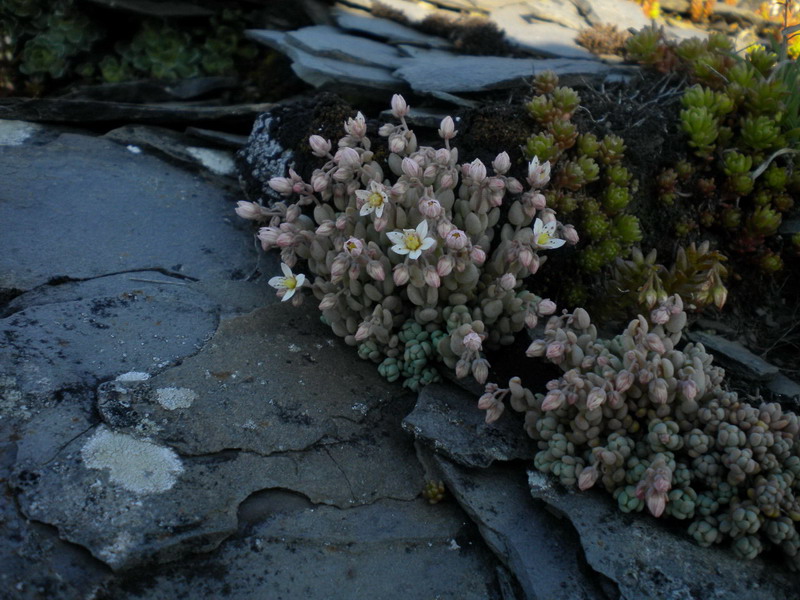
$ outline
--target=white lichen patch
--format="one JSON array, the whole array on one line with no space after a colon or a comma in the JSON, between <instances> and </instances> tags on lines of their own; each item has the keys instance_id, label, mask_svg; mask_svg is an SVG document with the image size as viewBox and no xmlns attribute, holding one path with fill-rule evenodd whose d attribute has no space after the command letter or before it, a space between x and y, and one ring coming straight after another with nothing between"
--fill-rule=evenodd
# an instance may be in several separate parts
<instances>
[{"instance_id":1,"label":"white lichen patch","mask_svg":"<svg viewBox=\"0 0 800 600\"><path fill-rule=\"evenodd\" d=\"M83 447L81 451L81 456L87 468L102 470L106 468L110 472L109 477L111 481L134 493L145 494L162 492L170 489L175 485L177 478L183 471L183 466L177 454L171 449L146 440L141 440L127 434L112 431L101 425Z\"/></svg>"},{"instance_id":2,"label":"white lichen patch","mask_svg":"<svg viewBox=\"0 0 800 600\"><path fill-rule=\"evenodd\" d=\"M198 398L198 394L192 390L187 388L180 388L170 387L168 388L160 388L156 390L155 399L164 409L172 411L172 410L188 408L192 405L193 401Z\"/></svg>"},{"instance_id":3,"label":"white lichen patch","mask_svg":"<svg viewBox=\"0 0 800 600\"><path fill-rule=\"evenodd\" d=\"M124 561L134 544L134 540L128 532L122 532L115 537L113 543L99 550L98 553L99 558L107 563L114 564Z\"/></svg>"},{"instance_id":4,"label":"white lichen patch","mask_svg":"<svg viewBox=\"0 0 800 600\"><path fill-rule=\"evenodd\" d=\"M128 151L134 154L141 154L142 152L141 148L137 146L133 145L127 145L126 148Z\"/></svg>"},{"instance_id":5,"label":"white lichen patch","mask_svg":"<svg viewBox=\"0 0 800 600\"><path fill-rule=\"evenodd\" d=\"M295 353L302 351L301 347L291 342L288 346L289 351Z\"/></svg>"},{"instance_id":6,"label":"white lichen patch","mask_svg":"<svg viewBox=\"0 0 800 600\"><path fill-rule=\"evenodd\" d=\"M31 123L15 120L0 120L0 146L14 146L21 145L37 131L40 127Z\"/></svg>"},{"instance_id":7,"label":"white lichen patch","mask_svg":"<svg viewBox=\"0 0 800 600\"><path fill-rule=\"evenodd\" d=\"M124 373L116 377L116 381L125 382L145 381L150 378L150 374L145 372L129 371L131 372Z\"/></svg>"},{"instance_id":8,"label":"white lichen patch","mask_svg":"<svg viewBox=\"0 0 800 600\"><path fill-rule=\"evenodd\" d=\"M230 175L235 173L235 164L231 153L225 151L199 147L186 147L186 151L208 169L214 173L220 175Z\"/></svg>"}]
</instances>

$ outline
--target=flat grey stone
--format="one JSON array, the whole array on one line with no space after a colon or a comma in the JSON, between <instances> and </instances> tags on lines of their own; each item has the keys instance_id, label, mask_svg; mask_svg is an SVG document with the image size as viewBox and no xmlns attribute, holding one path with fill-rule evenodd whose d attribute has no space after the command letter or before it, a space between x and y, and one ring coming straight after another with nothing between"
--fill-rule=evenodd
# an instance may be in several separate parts
<instances>
[{"instance_id":1,"label":"flat grey stone","mask_svg":"<svg viewBox=\"0 0 800 600\"><path fill-rule=\"evenodd\" d=\"M588 3L597 19L597 23L589 19L592 25L601 23L616 25L619 30L623 31L629 28L641 29L649 25L651 21L644 13L641 6L632 0L589 0Z\"/></svg>"},{"instance_id":2,"label":"flat grey stone","mask_svg":"<svg viewBox=\"0 0 800 600\"><path fill-rule=\"evenodd\" d=\"M521 19L528 23L545 22L557 24L573 30L575 32L586 27L589 23L580 13L575 5L569 0L536 0L528 2L521 2L514 4L508 4L491 12L489 17L502 29L508 31L507 26L514 26L517 19Z\"/></svg>"},{"instance_id":3,"label":"flat grey stone","mask_svg":"<svg viewBox=\"0 0 800 600\"><path fill-rule=\"evenodd\" d=\"M353 31L382 39L391 44L410 44L418 46L433 48L449 48L452 44L441 38L423 33L399 23L386 19L375 17L365 13L358 13L340 8L334 8L333 16L338 26L345 31Z\"/></svg>"},{"instance_id":4,"label":"flat grey stone","mask_svg":"<svg viewBox=\"0 0 800 600\"><path fill-rule=\"evenodd\" d=\"M143 433L168 443L183 455L204 455L232 448L267 455L272 453L306 448L326 437L341 440L340 429L363 422L369 411L398 395L398 389L381 378L372 363L358 359L354 349L346 347L321 321L315 307L296 308L285 302L257 310L248 315L223 321L213 338L202 351L140 385L131 385L126 382L110 382L100 387L98 401L101 417L114 429ZM168 405L180 396L177 408Z\"/></svg>"},{"instance_id":5,"label":"flat grey stone","mask_svg":"<svg viewBox=\"0 0 800 600\"><path fill-rule=\"evenodd\" d=\"M495 465L488 469L465 469L436 454L419 457L429 469L430 476L445 483L446 488L478 526L485 541L499 559L512 572L527 598L567 598L577 600L592 599L605 600L595 581L603 576L595 573L589 576L578 537L574 529L566 519L559 519L549 512L543 502L531 499L524 468L510 465Z\"/></svg>"},{"instance_id":6,"label":"flat grey stone","mask_svg":"<svg viewBox=\"0 0 800 600\"><path fill-rule=\"evenodd\" d=\"M292 68L296 75L315 88L324 86L336 89L344 89L356 87L360 89L372 90L399 91L403 86L402 80L392 75L391 70L381 67L362 65L314 55L304 51L287 42L288 33L265 30L246 30L246 36L253 40L270 46L287 55L292 61Z\"/></svg>"},{"instance_id":7,"label":"flat grey stone","mask_svg":"<svg viewBox=\"0 0 800 600\"><path fill-rule=\"evenodd\" d=\"M393 46L366 38L344 33L336 28L328 25L317 25L296 30L287 34L286 41L306 52L316 55L351 63L380 67L400 67L407 61Z\"/></svg>"},{"instance_id":8,"label":"flat grey stone","mask_svg":"<svg viewBox=\"0 0 800 600\"><path fill-rule=\"evenodd\" d=\"M796 413L800 407L800 384L782 374L778 373L768 384L768 389L772 392L780 397L781 401L792 404L794 407L793 409Z\"/></svg>"},{"instance_id":9,"label":"flat grey stone","mask_svg":"<svg viewBox=\"0 0 800 600\"><path fill-rule=\"evenodd\" d=\"M191 595L198 598L226 598L230 600L251 600L255 598L362 599L407 600L411 598L457 598L467 600L484 600L496 598L495 561L473 530L465 527L466 518L456 505L431 506L422 501L408 502L383 501L374 505L342 510L329 507L304 506L298 498L280 498L280 492L267 492L262 502L268 505L266 517L249 526L245 533L224 543L214 556L201 557L189 563L151 568L129 575L135 586L111 586L108 591L114 599L160 600L179 597L187 591L187 581L191 581Z\"/></svg>"},{"instance_id":10,"label":"flat grey stone","mask_svg":"<svg viewBox=\"0 0 800 600\"><path fill-rule=\"evenodd\" d=\"M440 57L429 60L418 60L411 64L395 71L395 75L406 81L418 93L445 92L456 93L463 92L477 92L519 86L541 71L551 70L560 75L581 75L592 76L606 73L610 67L598 61L588 60L553 59L529 59L482 56L455 56L451 58Z\"/></svg>"},{"instance_id":11,"label":"flat grey stone","mask_svg":"<svg viewBox=\"0 0 800 600\"><path fill-rule=\"evenodd\" d=\"M0 194L0 222L3 228L3 251L0 255L0 289L28 290L57 277L80 279L133 270L164 269L189 277L231 278L252 269L254 258L250 241L234 226L233 205L218 188L191 174L173 167L154 157L134 153L110 141L81 135L65 134L45 146L0 147L0 174L3 184ZM59 225L57 229L43 235L42 218Z\"/></svg>"},{"instance_id":12,"label":"flat grey stone","mask_svg":"<svg viewBox=\"0 0 800 600\"><path fill-rule=\"evenodd\" d=\"M541 55L577 59L593 60L597 58L575 42L577 31L587 26L586 21L581 18L580 24L576 23L576 28L557 22L545 22L534 20L530 15L528 4L515 4L501 7L492 11L490 17L505 33L507 39L511 44L528 51ZM564 0L576 15L577 11L572 4Z\"/></svg>"},{"instance_id":13,"label":"flat grey stone","mask_svg":"<svg viewBox=\"0 0 800 600\"><path fill-rule=\"evenodd\" d=\"M677 534L664 524L642 515L627 515L621 512L607 494L591 490L587 492L564 491L547 475L531 470L529 480L533 497L544 501L571 520L577 530L588 562L592 567L618 583L623 599L658 598L719 600L767 600L796 597L796 578L765 559L746 561L738 558L730 551L723 548L703 548L693 543L687 533Z\"/></svg>"},{"instance_id":14,"label":"flat grey stone","mask_svg":"<svg viewBox=\"0 0 800 600\"><path fill-rule=\"evenodd\" d=\"M0 374L9 389L0 402L0 416L28 417L39 408L59 402L56 392L79 388L92 388L100 381L130 370L155 372L197 351L213 333L217 324L214 304L202 294L188 288L181 280L150 271L117 275L41 288L18 297L9 305L13 313L2 320L3 343L0 347ZM164 284L149 282L163 280Z\"/></svg>"},{"instance_id":15,"label":"flat grey stone","mask_svg":"<svg viewBox=\"0 0 800 600\"><path fill-rule=\"evenodd\" d=\"M458 463L468 467L486 467L496 460L532 459L535 452L532 441L528 438L518 420L506 416L490 425L485 424L485 413L477 408L477 397L451 385L433 384L423 388L419 394L415 408L403 421L403 429L412 434L419 441Z\"/></svg>"},{"instance_id":16,"label":"flat grey stone","mask_svg":"<svg viewBox=\"0 0 800 600\"><path fill-rule=\"evenodd\" d=\"M779 229L779 234L786 236L792 236L800 232L800 219L790 219L792 218L783 220L781 225Z\"/></svg>"},{"instance_id":17,"label":"flat grey stone","mask_svg":"<svg viewBox=\"0 0 800 600\"><path fill-rule=\"evenodd\" d=\"M689 340L696 343L701 343L714 357L716 363L732 371L737 375L760 381L768 381L774 378L779 372L779 368L768 363L737 342L731 341L719 336L700 331L692 331L686 335Z\"/></svg>"},{"instance_id":18,"label":"flat grey stone","mask_svg":"<svg viewBox=\"0 0 800 600\"><path fill-rule=\"evenodd\" d=\"M179 162L185 167L205 169L216 175L231 176L235 174L235 168L232 151L192 145L185 136L169 129L144 125L122 126L108 132L103 137L122 144L155 151Z\"/></svg>"}]
</instances>

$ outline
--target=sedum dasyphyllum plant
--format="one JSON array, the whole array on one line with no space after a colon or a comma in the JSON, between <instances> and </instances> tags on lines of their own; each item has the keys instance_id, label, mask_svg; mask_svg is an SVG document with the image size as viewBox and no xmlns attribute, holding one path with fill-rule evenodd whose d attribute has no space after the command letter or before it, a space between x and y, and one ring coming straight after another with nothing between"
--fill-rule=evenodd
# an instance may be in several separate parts
<instances>
[{"instance_id":1,"label":"sedum dasyphyllum plant","mask_svg":"<svg viewBox=\"0 0 800 600\"><path fill-rule=\"evenodd\" d=\"M305 182L294 171L269 181L271 188L293 201L277 202L268 207L241 201L236 212L244 218L268 222L258 233L263 249L280 248L284 274L269 281L283 298L300 304L302 287L311 287L326 323L350 345L357 346L360 357L379 363L379 371L391 381L401 379L411 390L439 379L434 365L441 360L461 378L471 373L481 384L486 381L489 366L482 349L512 343L515 333L555 310L555 304L523 289L523 280L536 272L545 259L539 252L578 241L574 228L559 223L540 191L549 181L549 163L532 160L527 175L528 190L508 173L512 164L504 151L492 162L493 175L480 160L458 165L458 151L449 144L456 134L452 117L443 119L439 132L445 147L419 146L405 119L409 109L401 95L392 98L392 112L399 124L383 124L378 133L387 139L389 154L384 166L376 162L362 113L344 123L345 134L336 147L316 134L309 139L313 154L326 162ZM292 273L299 261L304 263L314 282ZM500 225L501 207L507 207L507 222Z\"/></svg>"},{"instance_id":2,"label":"sedum dasyphyllum plant","mask_svg":"<svg viewBox=\"0 0 800 600\"><path fill-rule=\"evenodd\" d=\"M702 345L689 343L678 349L686 317L680 297L675 295L658 305L647 320L641 315L613 340L600 338L586 311L580 308L548 320L543 339L535 340L526 351L529 357L545 357L563 370L562 376L547 383L547 394L535 394L514 376L506 389L490 383L479 402L490 422L501 415L506 395L514 409L525 413L525 428L540 448L533 461L538 470L555 475L565 485L587 489L599 484L612 494L623 512L647 510L656 517L667 515L687 523L689 534L703 547L730 539L738 556L752 559L771 544L780 547L793 570L800 568L800 420L796 414L782 411L779 403L750 404L722 387L724 371L714 364Z\"/></svg>"}]
</instances>

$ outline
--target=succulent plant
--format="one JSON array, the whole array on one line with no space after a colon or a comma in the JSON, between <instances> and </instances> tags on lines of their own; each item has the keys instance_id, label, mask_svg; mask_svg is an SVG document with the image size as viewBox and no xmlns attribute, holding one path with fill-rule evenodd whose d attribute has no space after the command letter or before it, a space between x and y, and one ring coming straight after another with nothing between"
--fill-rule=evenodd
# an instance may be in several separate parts
<instances>
[{"instance_id":1,"label":"succulent plant","mask_svg":"<svg viewBox=\"0 0 800 600\"><path fill-rule=\"evenodd\" d=\"M552 162L553 177L549 187L544 193L548 207L571 219L584 238L584 242L564 268L579 272L573 278L565 295L567 302L573 304L586 299L586 290L590 277L619 258L627 256L632 244L642 239L638 218L629 212L636 183L628 170L623 164L625 144L620 137L610 134L600 138L589 132L580 132L571 119L580 104L580 96L573 88L558 86L558 78L554 73L546 72L534 78L534 86L537 93L526 106L540 129L528 139L526 150L529 157L535 156Z\"/></svg>"},{"instance_id":2,"label":"succulent plant","mask_svg":"<svg viewBox=\"0 0 800 600\"><path fill-rule=\"evenodd\" d=\"M646 509L656 517L667 515L688 523L688 533L704 547L730 539L735 553L742 558L752 558L771 545L781 547L791 568L800 569L800 538L796 524L800 519L800 419L774 403L750 404L724 388L724 371L715 366L702 344L679 344L687 318L679 295L663 299L650 313L649 319L640 315L613 339L600 338L587 312L579 308L550 318L542 337L529 346L527 356L543 357L560 367L564 375L547 383L547 394L533 393L515 376L504 389L491 382L477 405L484 408L508 398L513 409L525 413L525 429L540 447L533 464L539 469L558 477L562 484L587 489L599 483L615 497L621 510L632 513ZM495 409L486 416L491 422L503 411Z\"/></svg>"},{"instance_id":3,"label":"succulent plant","mask_svg":"<svg viewBox=\"0 0 800 600\"><path fill-rule=\"evenodd\" d=\"M439 378L434 366L442 362L461 378L471 373L478 381L485 382L489 366L482 350L512 343L516 333L556 310L554 304L523 288L523 280L536 273L545 259L540 252L578 241L573 227L559 224L541 192L550 181L550 163L532 160L527 173L527 191L521 182L507 174L511 166L507 153L500 153L492 163L493 175L480 160L458 165L458 151L449 144L457 132L450 116L441 122L442 149L419 145L405 118L409 108L398 94L392 100L392 111L399 124L385 123L379 130L390 150L384 164L376 162L364 117L359 113L345 122L345 134L334 151L330 142L315 134L309 141L313 153L323 163L306 183L294 171L268 182L272 190L297 200L290 204L279 200L268 207L241 201L236 213L246 218L268 222L257 234L264 249L280 248L286 276L270 280L284 300L303 301L299 291L308 283L290 271L301 260L315 279L308 286L319 301L323 320L363 357L379 363L379 371L390 380L400 379L412 390ZM507 220L500 222L501 208L507 208Z\"/></svg>"}]
</instances>

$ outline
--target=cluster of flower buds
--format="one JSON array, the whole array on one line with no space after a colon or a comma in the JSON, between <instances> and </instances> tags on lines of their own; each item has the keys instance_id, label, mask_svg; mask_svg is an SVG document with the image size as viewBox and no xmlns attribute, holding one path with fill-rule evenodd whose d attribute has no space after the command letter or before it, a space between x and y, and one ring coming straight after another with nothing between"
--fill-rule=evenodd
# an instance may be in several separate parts
<instances>
[{"instance_id":1,"label":"cluster of flower buds","mask_svg":"<svg viewBox=\"0 0 800 600\"><path fill-rule=\"evenodd\" d=\"M778 404L751 405L723 388L724 372L716 366L701 344L679 345L686 318L681 297L672 296L655 305L648 318L641 316L631 322L623 333L612 339L601 339L586 310L580 309L550 318L542 338L532 342L527 355L549 359L563 370L563 376L548 382L546 395L525 388L518 377L510 379L507 389L490 382L478 402L491 422L502 413L505 398L515 410L525 413L525 428L540 447L533 464L540 470L556 475L563 484L588 489L601 482L625 512L647 510L655 516L667 516L689 522L689 534L703 546L732 538L735 553L751 559L771 543L780 546L792 567L800 569L800 534L795 523L800 522L800 420L796 414L783 412Z\"/></svg>"},{"instance_id":2,"label":"cluster of flower buds","mask_svg":"<svg viewBox=\"0 0 800 600\"><path fill-rule=\"evenodd\" d=\"M335 145L315 134L309 141L313 154L324 161L307 183L293 171L269 181L270 188L295 202L287 206L283 201L268 207L242 202L236 212L247 219L268 221L257 233L264 249L279 248L287 269L303 261L314 282L309 286L319 301L325 321L349 344L359 346L360 354L378 362L392 359L383 369L388 373L412 373L419 380L420 370L403 364L406 344L398 336L405 322L414 321L431 333L439 331L446 335L434 335L436 356L461 377L470 373L483 383L488 375L488 363L482 353L484 348L510 343L515 333L555 311L555 304L523 289L525 278L537 272L544 259L539 253L578 241L575 229L557 222L554 212L546 208L541 190L549 181L550 164L534 159L529 166L526 185L508 174L512 166L507 152L499 153L489 169L479 160L458 164L458 150L450 145L457 133L455 121L450 117L442 119L438 132L444 147L421 146L405 120L410 108L399 94L392 99L392 115L400 122L381 125L378 133L386 138L390 152L384 164L375 160L366 120L360 113L344 122L345 135ZM501 208L507 208L508 222L500 224ZM279 283L294 282L286 277Z\"/></svg>"}]
</instances>

